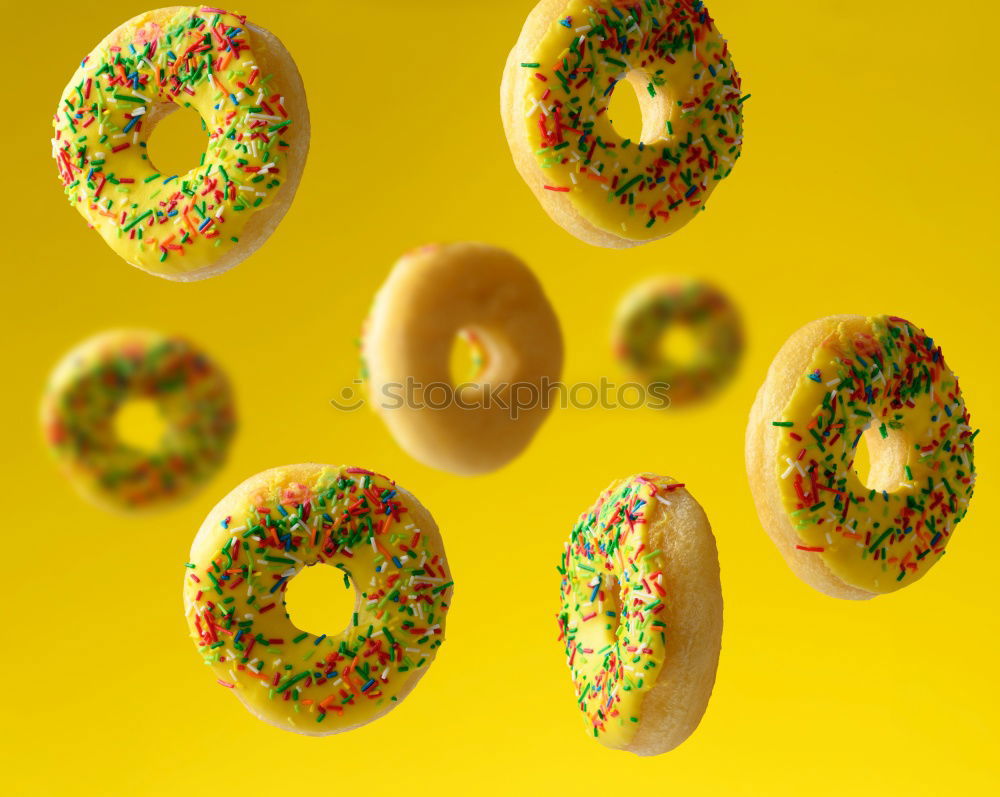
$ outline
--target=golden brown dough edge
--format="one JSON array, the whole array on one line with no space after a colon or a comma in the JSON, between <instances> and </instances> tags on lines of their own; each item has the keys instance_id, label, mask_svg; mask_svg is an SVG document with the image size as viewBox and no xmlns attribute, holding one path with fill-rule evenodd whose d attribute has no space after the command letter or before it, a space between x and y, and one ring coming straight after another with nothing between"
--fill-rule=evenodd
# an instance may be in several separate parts
<instances>
[{"instance_id":1,"label":"golden brown dough edge","mask_svg":"<svg viewBox=\"0 0 1000 797\"><path fill-rule=\"evenodd\" d=\"M643 698L640 725L633 740L625 749L641 756L653 756L672 750L686 740L697 727L706 709L714 686L720 653L723 622L723 602L716 542L707 517L699 503L684 488L665 495L672 505L657 504L659 510L650 523L650 536L652 548L662 550L665 558L664 586L670 599L666 610L667 636L666 655L658 681Z\"/></svg>"},{"instance_id":2,"label":"golden brown dough edge","mask_svg":"<svg viewBox=\"0 0 1000 797\"><path fill-rule=\"evenodd\" d=\"M849 585L833 573L819 556L796 549L800 540L783 507L775 470L780 429L771 425L771 421L779 419L794 392L799 380L811 363L815 349L844 323L851 329L867 323L865 317L857 315L834 315L808 323L792 335L778 351L759 390L749 415L745 446L747 475L760 522L793 572L810 586L832 597L854 600L873 598L874 593Z\"/></svg>"},{"instance_id":3,"label":"golden brown dough edge","mask_svg":"<svg viewBox=\"0 0 1000 797\"><path fill-rule=\"evenodd\" d=\"M532 73L519 65L530 60L531 54L546 35L551 24L566 5L566 0L540 0L527 17L519 37L508 57L502 78L500 91L502 123L516 168L543 208L555 223L586 243L607 248L631 248L651 241L634 241L601 230L581 216L567 196L544 189L544 174L527 140L524 124L517 124L517 98L521 96Z\"/></svg>"}]
</instances>

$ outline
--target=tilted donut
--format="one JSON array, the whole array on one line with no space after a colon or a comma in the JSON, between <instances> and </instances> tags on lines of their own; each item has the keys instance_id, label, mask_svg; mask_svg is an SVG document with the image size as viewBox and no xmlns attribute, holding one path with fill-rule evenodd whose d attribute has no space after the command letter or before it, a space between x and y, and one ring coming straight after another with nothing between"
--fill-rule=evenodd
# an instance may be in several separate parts
<instances>
[{"instance_id":1,"label":"tilted donut","mask_svg":"<svg viewBox=\"0 0 1000 797\"><path fill-rule=\"evenodd\" d=\"M452 583L441 537L430 513L411 494L386 477L361 468L302 464L269 469L246 480L218 503L208 515L193 542L183 589L184 607L192 639L222 686L231 689L253 715L282 729L306 735L323 736L354 729L383 716L404 699L431 665L443 640ZM305 567L323 563L340 569L356 588L355 608L342 633L316 636L294 627L285 608L285 590L291 579Z\"/></svg>"},{"instance_id":2,"label":"tilted donut","mask_svg":"<svg viewBox=\"0 0 1000 797\"><path fill-rule=\"evenodd\" d=\"M69 201L118 255L141 270L170 280L189 281L211 277L232 268L257 250L275 229L292 202L305 162L311 132L303 84L291 57L276 36L234 13L209 8L171 7L142 13L113 30L82 62L65 89L54 118L53 154ZM195 109L209 134L202 162L183 175L160 173L147 155L146 143L159 120L180 107Z\"/></svg>"},{"instance_id":3,"label":"tilted donut","mask_svg":"<svg viewBox=\"0 0 1000 797\"><path fill-rule=\"evenodd\" d=\"M475 242L427 246L401 257L378 293L363 332L362 351L373 406L401 446L415 459L437 468L461 474L485 473L503 465L525 449L549 410L550 387L559 379L564 354L559 323L536 277L519 259L500 249ZM451 350L457 335L463 330L472 331L485 363L476 381L453 386L449 369Z\"/></svg>"},{"instance_id":4,"label":"tilted donut","mask_svg":"<svg viewBox=\"0 0 1000 797\"><path fill-rule=\"evenodd\" d=\"M723 616L721 586L715 540L703 509L681 484L666 476L643 474L614 482L574 526L560 564L562 605L558 620L579 708L583 712L588 733L608 747L647 756L667 752L683 742L699 724L712 692L720 653Z\"/></svg>"},{"instance_id":5,"label":"tilted donut","mask_svg":"<svg viewBox=\"0 0 1000 797\"><path fill-rule=\"evenodd\" d=\"M678 406L702 400L720 390L735 374L743 351L743 332L739 314L726 295L713 286L703 281L668 277L656 277L640 284L626 295L620 306L614 323L613 346L616 355L634 376L647 384L669 386L670 406ZM671 329L680 325L689 329L695 341L695 351L689 362L676 362L662 353L661 342Z\"/></svg>"},{"instance_id":6,"label":"tilted donut","mask_svg":"<svg viewBox=\"0 0 1000 797\"><path fill-rule=\"evenodd\" d=\"M158 508L187 498L200 488L224 463L237 424L229 380L205 355L184 339L144 330L122 330L103 333L87 340L67 354L51 375L42 403L41 416L46 441L69 479L86 498L105 508L131 511ZM133 399L154 401L166 428L158 449L144 452L120 440L113 421L122 405Z\"/></svg>"},{"instance_id":7,"label":"tilted donut","mask_svg":"<svg viewBox=\"0 0 1000 797\"><path fill-rule=\"evenodd\" d=\"M576 237L594 245L621 248L649 242L675 232L701 211L718 182L728 176L740 154L743 136L741 84L726 45L701 0L541 0L530 14L508 59L501 87L501 108L504 128L517 169L553 220ZM632 83L644 116L640 143L621 138L606 114L613 91L622 79Z\"/></svg>"},{"instance_id":8,"label":"tilted donut","mask_svg":"<svg viewBox=\"0 0 1000 797\"><path fill-rule=\"evenodd\" d=\"M863 599L897 590L921 578L939 560L959 521L964 517L974 489L973 433L956 375L947 367L940 348L915 325L898 317L839 315L812 322L793 334L778 352L751 409L746 436L747 472L761 523L793 571L815 589L837 598ZM867 487L854 469L857 446L864 436L872 459Z\"/></svg>"}]
</instances>

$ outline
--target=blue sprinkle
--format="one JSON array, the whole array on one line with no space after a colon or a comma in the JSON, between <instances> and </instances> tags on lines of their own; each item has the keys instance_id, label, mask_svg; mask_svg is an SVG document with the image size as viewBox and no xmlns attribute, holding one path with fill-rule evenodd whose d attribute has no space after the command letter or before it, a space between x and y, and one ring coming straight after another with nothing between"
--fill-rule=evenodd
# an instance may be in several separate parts
<instances>
[{"instance_id":1,"label":"blue sprinkle","mask_svg":"<svg viewBox=\"0 0 1000 797\"><path fill-rule=\"evenodd\" d=\"M560 24L567 28L570 28L572 24L572 17L567 17L564 19L560 20Z\"/></svg>"},{"instance_id":2,"label":"blue sprinkle","mask_svg":"<svg viewBox=\"0 0 1000 797\"><path fill-rule=\"evenodd\" d=\"M285 509L282 504L278 504L277 508L279 512L283 517L287 517L289 513Z\"/></svg>"},{"instance_id":3,"label":"blue sprinkle","mask_svg":"<svg viewBox=\"0 0 1000 797\"><path fill-rule=\"evenodd\" d=\"M808 375L809 379L817 383L821 383L822 379L820 370L816 370Z\"/></svg>"},{"instance_id":4,"label":"blue sprinkle","mask_svg":"<svg viewBox=\"0 0 1000 797\"><path fill-rule=\"evenodd\" d=\"M174 175L166 179L162 182L165 184L168 183L173 180L178 179L178 175Z\"/></svg>"},{"instance_id":5,"label":"blue sprinkle","mask_svg":"<svg viewBox=\"0 0 1000 797\"><path fill-rule=\"evenodd\" d=\"M326 634L322 634L314 641L314 645L319 645L321 641L325 639L326 638Z\"/></svg>"},{"instance_id":6,"label":"blue sprinkle","mask_svg":"<svg viewBox=\"0 0 1000 797\"><path fill-rule=\"evenodd\" d=\"M365 685L363 686L361 691L364 692L368 691L375 683L375 679L369 679Z\"/></svg>"}]
</instances>

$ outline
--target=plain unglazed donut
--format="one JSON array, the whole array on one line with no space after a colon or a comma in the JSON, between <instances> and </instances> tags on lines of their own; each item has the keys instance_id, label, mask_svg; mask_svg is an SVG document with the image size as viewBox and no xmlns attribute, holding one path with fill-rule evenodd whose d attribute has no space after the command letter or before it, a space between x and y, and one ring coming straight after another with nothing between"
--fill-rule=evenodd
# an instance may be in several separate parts
<instances>
[{"instance_id":1,"label":"plain unglazed donut","mask_svg":"<svg viewBox=\"0 0 1000 797\"><path fill-rule=\"evenodd\" d=\"M217 504L207 516L193 542L183 588L184 607L191 638L220 684L233 692L253 715L282 729L306 735L323 736L355 729L380 717L401 703L432 664L442 643L453 586L441 536L432 516L413 495L386 477L365 469L306 463L270 469L245 480ZM303 568L318 564L336 567L354 584L356 605L342 632L316 635L295 628L285 608L285 587Z\"/></svg>"},{"instance_id":2,"label":"plain unglazed donut","mask_svg":"<svg viewBox=\"0 0 1000 797\"><path fill-rule=\"evenodd\" d=\"M118 255L141 270L171 280L192 282L222 273L251 255L270 236L292 203L304 166L309 145L310 123L304 88L293 59L275 35L236 14L211 8L177 6L145 12L123 23L102 40L81 63L65 89L54 118L53 154L69 201ZM182 175L160 173L146 155L146 143L158 121L181 106L198 111L208 132L208 145L201 164Z\"/></svg>"},{"instance_id":3,"label":"plain unglazed donut","mask_svg":"<svg viewBox=\"0 0 1000 797\"><path fill-rule=\"evenodd\" d=\"M712 693L720 653L723 618L722 595L715 539L704 511L683 485L668 477L646 473L614 482L574 526L560 564L562 606L558 620L579 708L584 716L587 732L608 747L647 756L668 752L683 742L699 724Z\"/></svg>"},{"instance_id":4,"label":"plain unglazed donut","mask_svg":"<svg viewBox=\"0 0 1000 797\"><path fill-rule=\"evenodd\" d=\"M921 578L940 559L957 523L964 517L974 489L973 433L957 378L945 363L941 350L922 330L904 319L888 316L837 315L811 322L792 335L775 356L750 412L746 436L747 473L761 523L794 573L817 590L841 599L865 599L897 590ZM871 465L866 486L854 469L855 451L863 436L869 448Z\"/></svg>"},{"instance_id":5,"label":"plain unglazed donut","mask_svg":"<svg viewBox=\"0 0 1000 797\"><path fill-rule=\"evenodd\" d=\"M529 15L508 58L501 87L501 115L516 168L551 218L570 233L589 244L618 248L638 245L672 234L700 212L717 184L729 174L743 146L741 85L726 46L701 0L541 0ZM606 111L615 85L624 79L632 83L644 115L641 142L626 140L614 130Z\"/></svg>"},{"instance_id":6,"label":"plain unglazed donut","mask_svg":"<svg viewBox=\"0 0 1000 797\"><path fill-rule=\"evenodd\" d=\"M559 378L564 354L559 322L536 277L521 260L501 249L477 242L425 246L401 257L376 296L362 336L362 352L372 405L400 444L414 458L433 467L465 475L492 471L514 458L527 446L548 412L550 388ZM455 337L463 330L473 331L484 360L484 369L475 381L453 386L448 365Z\"/></svg>"}]
</instances>

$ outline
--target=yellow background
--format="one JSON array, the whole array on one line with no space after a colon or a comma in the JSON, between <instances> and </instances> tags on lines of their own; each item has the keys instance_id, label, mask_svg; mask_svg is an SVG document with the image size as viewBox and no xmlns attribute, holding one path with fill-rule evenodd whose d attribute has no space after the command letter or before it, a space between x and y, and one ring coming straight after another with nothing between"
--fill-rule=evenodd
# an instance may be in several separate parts
<instances>
[{"instance_id":1,"label":"yellow background","mask_svg":"<svg viewBox=\"0 0 1000 797\"><path fill-rule=\"evenodd\" d=\"M116 24L146 8L142 2L54 2L5 4L5 71L3 297L4 535L0 791L11 794L615 794L977 794L996 786L998 775L997 489L998 389L997 324L997 5L991 0L946 4L936 0L714 0L709 4L749 90L744 156L703 215L671 239L629 251L605 251L577 242L548 220L512 168L497 112L499 75L531 2L242 2L240 9L281 37L299 63L311 101L312 151L295 204L271 240L238 269L199 285L170 284L125 266L66 203L48 154L49 119L77 61ZM406 704L373 725L339 737L304 739L258 723L203 667L186 631L179 594L188 545L206 510L238 481L266 467L305 460L370 466L397 478L433 511L444 533L457 585L447 644ZM523 457L494 475L468 480L425 468L403 454L371 412L339 413L328 402L357 373L354 341L373 293L400 252L428 240L478 239L510 247L536 269L564 324L569 382L618 374L608 350L608 326L616 299L636 280L667 271L712 277L738 301L748 326L749 350L736 383L708 407L684 412L570 410L554 413ZM903 314L937 338L961 380L979 437L979 489L947 555L926 579L897 594L858 604L827 599L794 579L757 523L743 469L744 419L770 358L787 336L807 320L839 312ZM719 543L726 607L723 652L714 696L699 730L676 752L649 760L604 750L583 732L556 633L558 552L575 518L613 478L644 469L683 479L708 512ZM241 428L228 465L197 498L177 510L145 518L114 517L84 504L58 474L40 442L36 408L49 370L69 347L95 331L123 324L187 333L227 367L238 393Z\"/></svg>"}]
</instances>

